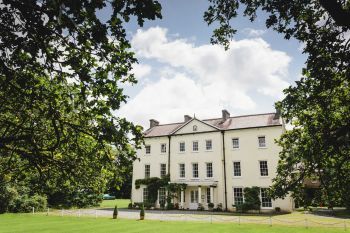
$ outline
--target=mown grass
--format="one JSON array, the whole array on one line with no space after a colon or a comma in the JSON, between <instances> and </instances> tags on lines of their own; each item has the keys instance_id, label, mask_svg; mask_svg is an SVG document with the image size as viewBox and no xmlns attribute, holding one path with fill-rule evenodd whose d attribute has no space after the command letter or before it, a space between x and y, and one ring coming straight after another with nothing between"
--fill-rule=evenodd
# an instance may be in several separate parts
<instances>
[{"instance_id":1,"label":"mown grass","mask_svg":"<svg viewBox=\"0 0 350 233\"><path fill-rule=\"evenodd\" d=\"M103 200L100 206L102 208L114 208L115 204L116 206L117 204L118 208L127 208L129 203L130 203L130 200L128 199L117 199L113 200Z\"/></svg>"},{"instance_id":2,"label":"mown grass","mask_svg":"<svg viewBox=\"0 0 350 233\"><path fill-rule=\"evenodd\" d=\"M258 225L252 224L222 223L218 223L182 222L173 222L169 221L165 222L148 220L143 221L122 219L115 220L108 218L97 218L97 219L85 217L70 217L50 216L26 214L4 214L0 216L0 233L27 233L36 232L43 233L48 232L52 233L61 232L66 232L83 233L92 232L97 233L102 232L145 233L152 232L172 233L187 232L194 233L198 232L202 233L217 232L224 233L228 232L247 233L290 233L294 232L303 233L323 233L344 232L344 229L320 228L313 227L307 228L301 227L279 226Z\"/></svg>"}]
</instances>

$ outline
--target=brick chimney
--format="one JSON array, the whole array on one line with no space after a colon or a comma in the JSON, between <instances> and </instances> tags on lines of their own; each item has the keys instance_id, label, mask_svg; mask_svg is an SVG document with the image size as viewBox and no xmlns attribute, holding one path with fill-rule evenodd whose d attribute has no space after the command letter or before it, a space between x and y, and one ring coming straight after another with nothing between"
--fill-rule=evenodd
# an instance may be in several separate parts
<instances>
[{"instance_id":1,"label":"brick chimney","mask_svg":"<svg viewBox=\"0 0 350 233\"><path fill-rule=\"evenodd\" d=\"M184 115L184 122L186 122L192 119L193 118L188 115Z\"/></svg>"},{"instance_id":2,"label":"brick chimney","mask_svg":"<svg viewBox=\"0 0 350 233\"><path fill-rule=\"evenodd\" d=\"M223 109L225 110L222 110L222 117L223 121L227 120L230 116L230 114L227 110Z\"/></svg>"},{"instance_id":3,"label":"brick chimney","mask_svg":"<svg viewBox=\"0 0 350 233\"><path fill-rule=\"evenodd\" d=\"M150 119L150 128L152 128L159 125L159 121L158 121L154 119Z\"/></svg>"}]
</instances>

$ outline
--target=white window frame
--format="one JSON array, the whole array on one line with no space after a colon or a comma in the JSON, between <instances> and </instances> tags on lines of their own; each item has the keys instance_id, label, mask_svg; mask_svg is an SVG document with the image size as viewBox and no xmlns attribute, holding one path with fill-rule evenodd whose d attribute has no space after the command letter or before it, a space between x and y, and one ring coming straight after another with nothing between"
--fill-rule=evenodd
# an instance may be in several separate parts
<instances>
[{"instance_id":1,"label":"white window frame","mask_svg":"<svg viewBox=\"0 0 350 233\"><path fill-rule=\"evenodd\" d=\"M151 145L145 145L145 153L146 155L150 155L151 153ZM147 148L149 148L149 152L148 149Z\"/></svg>"},{"instance_id":2,"label":"white window frame","mask_svg":"<svg viewBox=\"0 0 350 233\"><path fill-rule=\"evenodd\" d=\"M238 161L234 161L232 162L233 168L233 177L236 178L241 178L242 176L242 165L241 161L236 160ZM236 172L235 167L235 163L239 163L239 167L240 175L238 176L239 175L235 175L235 170Z\"/></svg>"},{"instance_id":3,"label":"white window frame","mask_svg":"<svg viewBox=\"0 0 350 233\"><path fill-rule=\"evenodd\" d=\"M242 187L233 187L232 191L233 195L233 204L236 205L237 205L236 202L236 198L239 198L239 196L236 196L235 189L238 190L236 189L241 189L241 195L242 193L241 199L242 197L242 202L238 204L243 204L244 202L244 188Z\"/></svg>"},{"instance_id":4,"label":"white window frame","mask_svg":"<svg viewBox=\"0 0 350 233\"><path fill-rule=\"evenodd\" d=\"M260 187L260 194L261 208L264 209L272 209L273 207L272 198L270 197L264 197L265 199L269 199L269 201L267 201L263 202L263 191L261 190L266 190L267 192L269 188L264 187ZM264 203L268 203L271 205L267 206L264 206Z\"/></svg>"},{"instance_id":5,"label":"white window frame","mask_svg":"<svg viewBox=\"0 0 350 233\"><path fill-rule=\"evenodd\" d=\"M266 160L259 160L259 171L260 177L269 177L268 161ZM264 168L262 168L262 162L266 162L266 169L267 175L262 175L262 172Z\"/></svg>"},{"instance_id":6,"label":"white window frame","mask_svg":"<svg viewBox=\"0 0 350 233\"><path fill-rule=\"evenodd\" d=\"M207 162L205 163L206 165L206 178L208 179L212 179L213 177L213 163L211 162ZM211 176L208 176L208 165L211 164Z\"/></svg>"},{"instance_id":7,"label":"white window frame","mask_svg":"<svg viewBox=\"0 0 350 233\"><path fill-rule=\"evenodd\" d=\"M196 141L192 141L192 152L196 152L195 153L199 152L199 144L198 140L194 140ZM197 150L193 150L195 149L195 142L197 146L196 149L197 147Z\"/></svg>"},{"instance_id":8,"label":"white window frame","mask_svg":"<svg viewBox=\"0 0 350 233\"><path fill-rule=\"evenodd\" d=\"M148 201L149 192L148 191L147 187L145 187L144 189L143 187L142 200L144 203ZM146 195L146 199L145 197Z\"/></svg>"},{"instance_id":9,"label":"white window frame","mask_svg":"<svg viewBox=\"0 0 350 233\"><path fill-rule=\"evenodd\" d=\"M232 147L233 150L236 150L240 148L240 141L238 137L235 137L231 139ZM236 148L234 142L233 144L234 140L237 140L238 144L237 142L237 146Z\"/></svg>"},{"instance_id":10,"label":"white window frame","mask_svg":"<svg viewBox=\"0 0 350 233\"><path fill-rule=\"evenodd\" d=\"M266 137L265 135L259 135L257 139L258 141L258 148L267 148ZM260 144L260 138L264 138L264 144Z\"/></svg>"},{"instance_id":11,"label":"white window frame","mask_svg":"<svg viewBox=\"0 0 350 233\"><path fill-rule=\"evenodd\" d=\"M209 187L207 188L206 189L206 196L207 202L205 203L209 204L211 199L211 194L210 189L212 188Z\"/></svg>"},{"instance_id":12,"label":"white window frame","mask_svg":"<svg viewBox=\"0 0 350 233\"><path fill-rule=\"evenodd\" d=\"M206 151L212 151L213 150L213 146L212 139L209 139L205 140L205 147ZM208 149L208 142L210 142L210 149Z\"/></svg>"},{"instance_id":13,"label":"white window frame","mask_svg":"<svg viewBox=\"0 0 350 233\"><path fill-rule=\"evenodd\" d=\"M144 175L145 179L152 177L151 176L151 165L149 164L144 164ZM149 168L148 174L149 173L148 177L147 178L146 172L147 168L146 170L146 166L150 167Z\"/></svg>"},{"instance_id":14,"label":"white window frame","mask_svg":"<svg viewBox=\"0 0 350 233\"><path fill-rule=\"evenodd\" d=\"M191 163L192 169L192 179L199 179L199 165L200 164L196 163ZM197 176L196 177L194 176L195 172L194 167L195 164L197 165Z\"/></svg>"},{"instance_id":15,"label":"white window frame","mask_svg":"<svg viewBox=\"0 0 350 233\"><path fill-rule=\"evenodd\" d=\"M179 142L179 153L185 153L186 151L186 143L184 141L180 141L182 142ZM181 150L182 146L181 148L182 143L184 145L183 148L184 150L183 151Z\"/></svg>"},{"instance_id":16,"label":"white window frame","mask_svg":"<svg viewBox=\"0 0 350 233\"><path fill-rule=\"evenodd\" d=\"M167 167L166 163L161 163L160 166L160 178L162 178L166 176L167 172ZM162 166L162 165L166 165L163 167L165 168L163 171ZM164 175L162 175L162 173L164 170Z\"/></svg>"},{"instance_id":17,"label":"white window frame","mask_svg":"<svg viewBox=\"0 0 350 233\"><path fill-rule=\"evenodd\" d=\"M167 150L167 144L165 143L161 143L161 149L160 147L161 154L166 154ZM165 147L163 148L163 145ZM166 150L162 150L164 149L165 149Z\"/></svg>"},{"instance_id":18,"label":"white window frame","mask_svg":"<svg viewBox=\"0 0 350 233\"><path fill-rule=\"evenodd\" d=\"M160 204L163 199L165 205L166 201L166 189L164 187L160 187L162 188L159 188L158 193L158 203Z\"/></svg>"},{"instance_id":19,"label":"white window frame","mask_svg":"<svg viewBox=\"0 0 350 233\"><path fill-rule=\"evenodd\" d=\"M186 163L179 163L179 178L181 179L185 179L186 175L186 168L184 167L186 167L185 164ZM181 176L182 174L181 165L183 165L183 175L185 176Z\"/></svg>"}]
</instances>

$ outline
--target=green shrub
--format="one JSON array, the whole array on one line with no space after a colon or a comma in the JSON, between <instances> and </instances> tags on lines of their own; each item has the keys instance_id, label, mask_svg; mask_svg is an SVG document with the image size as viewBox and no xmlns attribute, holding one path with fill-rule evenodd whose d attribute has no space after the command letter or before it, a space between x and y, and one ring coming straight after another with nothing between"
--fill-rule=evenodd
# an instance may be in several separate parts
<instances>
[{"instance_id":1,"label":"green shrub","mask_svg":"<svg viewBox=\"0 0 350 233\"><path fill-rule=\"evenodd\" d=\"M132 203L129 203L128 205L128 209L132 209L133 207Z\"/></svg>"},{"instance_id":2,"label":"green shrub","mask_svg":"<svg viewBox=\"0 0 350 233\"><path fill-rule=\"evenodd\" d=\"M116 204L113 212L113 219L117 219L118 213L118 209Z\"/></svg>"},{"instance_id":3,"label":"green shrub","mask_svg":"<svg viewBox=\"0 0 350 233\"><path fill-rule=\"evenodd\" d=\"M47 197L43 196L37 194L32 196L25 195L21 196L17 196L15 200L9 205L9 209L7 209L11 212L17 213L22 212L27 213L32 211L32 210L34 206L35 211L44 211L47 207Z\"/></svg>"},{"instance_id":4,"label":"green shrub","mask_svg":"<svg viewBox=\"0 0 350 233\"><path fill-rule=\"evenodd\" d=\"M279 213L280 211L281 213L281 208L279 207L275 207L275 212Z\"/></svg>"},{"instance_id":5,"label":"green shrub","mask_svg":"<svg viewBox=\"0 0 350 233\"><path fill-rule=\"evenodd\" d=\"M142 204L140 212L140 220L143 220L145 215L144 207Z\"/></svg>"},{"instance_id":6,"label":"green shrub","mask_svg":"<svg viewBox=\"0 0 350 233\"><path fill-rule=\"evenodd\" d=\"M204 206L200 203L199 202L197 209L199 211L203 211L204 210Z\"/></svg>"},{"instance_id":7,"label":"green shrub","mask_svg":"<svg viewBox=\"0 0 350 233\"><path fill-rule=\"evenodd\" d=\"M244 188L244 202L239 208L242 212L246 212L250 210L258 210L260 211L261 202L259 197L260 195L260 188L255 186L250 188L248 187Z\"/></svg>"},{"instance_id":8,"label":"green shrub","mask_svg":"<svg viewBox=\"0 0 350 233\"><path fill-rule=\"evenodd\" d=\"M214 206L214 203L208 203L208 206L211 210Z\"/></svg>"},{"instance_id":9,"label":"green shrub","mask_svg":"<svg viewBox=\"0 0 350 233\"><path fill-rule=\"evenodd\" d=\"M4 213L8 211L9 211L9 207L13 204L13 202L18 196L17 190L14 188L6 186L0 186L0 214Z\"/></svg>"}]
</instances>

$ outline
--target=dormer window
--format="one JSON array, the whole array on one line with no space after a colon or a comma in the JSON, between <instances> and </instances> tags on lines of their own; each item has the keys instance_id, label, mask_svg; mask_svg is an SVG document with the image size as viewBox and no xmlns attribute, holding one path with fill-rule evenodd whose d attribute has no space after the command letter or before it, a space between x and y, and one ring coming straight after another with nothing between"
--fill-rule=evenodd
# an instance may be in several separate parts
<instances>
[{"instance_id":1,"label":"dormer window","mask_svg":"<svg viewBox=\"0 0 350 233\"><path fill-rule=\"evenodd\" d=\"M197 131L197 126L195 124L193 127L193 131Z\"/></svg>"}]
</instances>

